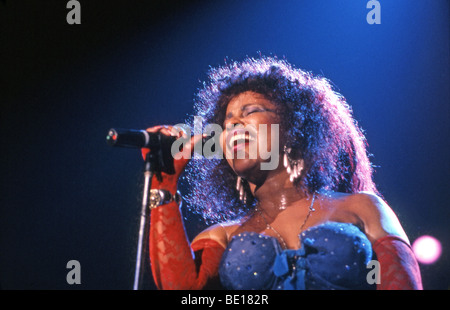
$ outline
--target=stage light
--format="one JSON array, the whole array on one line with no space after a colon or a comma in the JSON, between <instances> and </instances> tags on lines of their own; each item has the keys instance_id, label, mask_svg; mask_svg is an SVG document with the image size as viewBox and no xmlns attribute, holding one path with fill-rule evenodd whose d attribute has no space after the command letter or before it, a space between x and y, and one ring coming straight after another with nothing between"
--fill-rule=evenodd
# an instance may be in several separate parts
<instances>
[{"instance_id":1,"label":"stage light","mask_svg":"<svg viewBox=\"0 0 450 310\"><path fill-rule=\"evenodd\" d=\"M433 237L428 235L424 235L416 239L412 245L412 249L418 261L423 264L432 264L436 262L439 258L441 254L442 250L441 243L437 239Z\"/></svg>"}]
</instances>

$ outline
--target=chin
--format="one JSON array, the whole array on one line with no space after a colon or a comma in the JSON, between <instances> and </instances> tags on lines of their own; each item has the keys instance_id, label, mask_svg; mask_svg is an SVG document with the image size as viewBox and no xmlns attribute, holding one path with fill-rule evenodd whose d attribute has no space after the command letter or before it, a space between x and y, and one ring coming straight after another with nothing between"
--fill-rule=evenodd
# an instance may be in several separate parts
<instances>
[{"instance_id":1,"label":"chin","mask_svg":"<svg viewBox=\"0 0 450 310\"><path fill-rule=\"evenodd\" d=\"M236 173L238 175L248 180L251 179L252 176L261 172L260 167L260 162L254 159L233 159L230 164L233 169Z\"/></svg>"}]
</instances>

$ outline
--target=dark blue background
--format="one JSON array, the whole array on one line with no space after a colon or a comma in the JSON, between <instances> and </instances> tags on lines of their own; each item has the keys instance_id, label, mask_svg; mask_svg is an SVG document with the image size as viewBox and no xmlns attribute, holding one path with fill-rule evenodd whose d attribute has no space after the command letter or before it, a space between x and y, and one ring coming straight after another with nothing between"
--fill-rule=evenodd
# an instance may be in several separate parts
<instances>
[{"instance_id":1,"label":"dark blue background","mask_svg":"<svg viewBox=\"0 0 450 310\"><path fill-rule=\"evenodd\" d=\"M0 2L1 143L0 246L0 284L3 289L132 289L140 197L142 163L138 151L109 148L104 141L109 127L144 128L161 123L173 124L182 122L192 110L192 101L209 67L223 64L225 58L236 59L261 54L283 56L297 66L329 78L352 105L356 119L366 132L374 162L378 167L375 177L381 191L400 219L412 242L422 234L431 234L443 242L443 255L435 265L421 265L425 289L447 289L449 285L449 146L450 120L449 2L444 0L420 1L381 1L381 25L368 25L366 0L264 1L249 0L239 1L81 1L81 25L67 25L65 1L5 1ZM73 259L81 261L81 286L66 284L66 263ZM203 226L196 217L189 214L188 235L195 234ZM148 276L145 288L154 287Z\"/></svg>"}]
</instances>

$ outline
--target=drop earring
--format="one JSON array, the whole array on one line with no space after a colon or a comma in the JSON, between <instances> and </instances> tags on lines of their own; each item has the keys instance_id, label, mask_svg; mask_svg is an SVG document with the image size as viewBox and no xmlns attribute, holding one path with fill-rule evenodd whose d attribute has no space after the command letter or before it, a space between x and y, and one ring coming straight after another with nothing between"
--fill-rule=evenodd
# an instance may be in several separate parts
<instances>
[{"instance_id":1,"label":"drop earring","mask_svg":"<svg viewBox=\"0 0 450 310\"><path fill-rule=\"evenodd\" d=\"M245 204L247 200L247 195L244 188L244 184L245 180L239 176L237 177L236 188L237 192L238 190L239 195L239 199Z\"/></svg>"},{"instance_id":2,"label":"drop earring","mask_svg":"<svg viewBox=\"0 0 450 310\"><path fill-rule=\"evenodd\" d=\"M283 164L289 176L290 181L293 182L297 179L299 178L304 167L304 163L303 159L299 159L295 160L293 159L289 156L292 150L292 149L285 146L284 147Z\"/></svg>"}]
</instances>

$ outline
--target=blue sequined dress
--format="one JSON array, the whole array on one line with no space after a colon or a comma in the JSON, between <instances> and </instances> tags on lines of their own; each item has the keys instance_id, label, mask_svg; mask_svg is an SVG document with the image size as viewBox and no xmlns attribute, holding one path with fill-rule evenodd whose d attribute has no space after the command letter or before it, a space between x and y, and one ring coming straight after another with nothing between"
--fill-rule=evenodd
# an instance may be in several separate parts
<instances>
[{"instance_id":1,"label":"blue sequined dress","mask_svg":"<svg viewBox=\"0 0 450 310\"><path fill-rule=\"evenodd\" d=\"M283 250L276 238L252 232L239 234L233 237L223 255L219 269L221 284L227 289L285 290L324 289L376 289L375 285L369 285L366 279L368 270L366 266L372 258L372 245L365 235L354 225L346 223L328 222L308 229L301 234L301 248L297 250Z\"/></svg>"}]
</instances>

